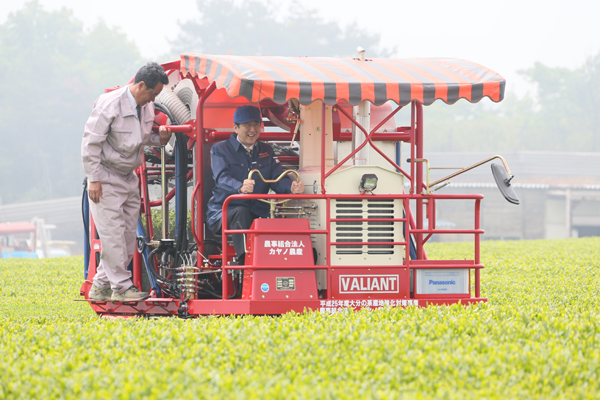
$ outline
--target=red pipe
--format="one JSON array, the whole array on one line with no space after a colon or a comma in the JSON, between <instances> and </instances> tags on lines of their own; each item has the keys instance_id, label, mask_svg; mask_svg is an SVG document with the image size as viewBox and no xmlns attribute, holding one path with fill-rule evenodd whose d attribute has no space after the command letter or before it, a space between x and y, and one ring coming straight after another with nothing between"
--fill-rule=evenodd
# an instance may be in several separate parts
<instances>
[{"instance_id":1,"label":"red pipe","mask_svg":"<svg viewBox=\"0 0 600 400\"><path fill-rule=\"evenodd\" d=\"M203 178L204 156L203 152L204 142L204 133L203 106L208 97L213 93L216 88L216 83L214 80L201 94L197 105L196 114L197 133L196 142L196 161L195 170L198 188L196 191L195 205L192 198L192 210L197 206L199 212L195 215L196 219L195 229L196 233L195 237L198 250L201 254L205 253L204 248L203 233L204 219L203 206L204 208L203 193ZM202 257L197 257L198 265L202 264ZM197 85L196 80L193 79L194 85ZM223 279L224 285L226 284L226 279Z\"/></svg>"},{"instance_id":2,"label":"red pipe","mask_svg":"<svg viewBox=\"0 0 600 400\"><path fill-rule=\"evenodd\" d=\"M415 174L415 162L413 161L415 158L415 128L416 110L415 101L413 101L411 105L411 128L410 132L411 136L410 142L411 152L411 179L410 177L411 184L410 193L413 194L415 193L415 182L414 178Z\"/></svg>"},{"instance_id":3,"label":"red pipe","mask_svg":"<svg viewBox=\"0 0 600 400\"><path fill-rule=\"evenodd\" d=\"M142 272L141 270L142 266L141 259L141 255L138 251L134 251L133 258L133 283L141 292L142 288L141 284L142 280Z\"/></svg>"},{"instance_id":4,"label":"red pipe","mask_svg":"<svg viewBox=\"0 0 600 400\"><path fill-rule=\"evenodd\" d=\"M458 267L455 265L427 265L426 269L454 269ZM473 269L477 270L485 268L483 265L470 264L472 265L468 265L468 269ZM419 269L423 269L423 266L419 265L413 265L408 268L415 270ZM466 269L463 265L461 268Z\"/></svg>"},{"instance_id":5,"label":"red pipe","mask_svg":"<svg viewBox=\"0 0 600 400\"><path fill-rule=\"evenodd\" d=\"M176 60L178 61L173 61L162 64L161 65L166 73L172 70L180 70L180 66L181 60ZM129 84L133 83L135 78L135 74L128 83Z\"/></svg>"},{"instance_id":6,"label":"red pipe","mask_svg":"<svg viewBox=\"0 0 600 400\"><path fill-rule=\"evenodd\" d=\"M178 70L180 73L181 61L182 60L175 60L177 61L173 61L162 64L161 65L163 68L165 72L167 72L171 70Z\"/></svg>"},{"instance_id":7,"label":"red pipe","mask_svg":"<svg viewBox=\"0 0 600 400\"><path fill-rule=\"evenodd\" d=\"M451 234L480 234L484 233L484 229L454 229L440 230L436 230L433 233L431 229L414 229L413 228L412 233L417 233L421 234L428 233Z\"/></svg>"},{"instance_id":8,"label":"red pipe","mask_svg":"<svg viewBox=\"0 0 600 400\"><path fill-rule=\"evenodd\" d=\"M405 241L403 242L330 242L329 245L380 245L405 245L408 243Z\"/></svg>"},{"instance_id":9,"label":"red pipe","mask_svg":"<svg viewBox=\"0 0 600 400\"><path fill-rule=\"evenodd\" d=\"M331 219L330 223L331 222L405 222L407 218L395 218L391 219L381 218L349 218L347 219Z\"/></svg>"},{"instance_id":10,"label":"red pipe","mask_svg":"<svg viewBox=\"0 0 600 400\"><path fill-rule=\"evenodd\" d=\"M423 234L419 231L423 229L423 200L421 196L423 192L423 163L416 163L416 195L418 195L416 202L416 226L415 235L417 259L422 261L423 257ZM417 122L415 142L416 148L416 155L417 159L423 159L423 109L421 103L415 102ZM415 165L415 159L411 160Z\"/></svg>"},{"instance_id":11,"label":"red pipe","mask_svg":"<svg viewBox=\"0 0 600 400\"><path fill-rule=\"evenodd\" d=\"M322 195L326 195L326 191L324 183L326 178L325 170L326 134L326 105L323 101L322 105L321 140L321 191ZM326 262L325 264L327 268L327 292L325 297L329 299L331 292L332 273L330 268L331 262L331 245L326 245ZM331 218L330 201L326 200L326 220L327 225L326 242L330 243L331 238L330 234ZM332 108L332 114L333 112L333 106ZM336 169L335 165L333 169Z\"/></svg>"},{"instance_id":12,"label":"red pipe","mask_svg":"<svg viewBox=\"0 0 600 400\"><path fill-rule=\"evenodd\" d=\"M372 136L372 141L399 141L408 142L410 139L410 132L375 132ZM333 134L333 141L352 141L352 136L351 132L341 132L338 134Z\"/></svg>"},{"instance_id":13,"label":"red pipe","mask_svg":"<svg viewBox=\"0 0 600 400\"><path fill-rule=\"evenodd\" d=\"M222 211L222 224L221 229L222 227L222 299L228 299L228 271L229 269L227 264L228 256L228 246L227 239L228 231L227 222L228 224L227 212L228 206L230 201L234 199L231 198L237 196L235 195L226 198L223 204Z\"/></svg>"},{"instance_id":14,"label":"red pipe","mask_svg":"<svg viewBox=\"0 0 600 400\"><path fill-rule=\"evenodd\" d=\"M197 235L195 227L195 213L194 200L196 196L196 192L197 192L200 186L200 181L198 181L195 186L192 192L191 199L192 199L191 214L190 218L191 220L191 225L190 223L192 235L196 243L200 243L200 239Z\"/></svg>"},{"instance_id":15,"label":"red pipe","mask_svg":"<svg viewBox=\"0 0 600 400\"><path fill-rule=\"evenodd\" d=\"M254 229L228 229L222 231L226 234L253 234L257 233L266 234L290 234L290 230L272 229L262 229L258 230ZM302 230L292 232L296 234L308 233L313 234L325 234L329 231L325 230L314 230L310 229L308 230Z\"/></svg>"},{"instance_id":16,"label":"red pipe","mask_svg":"<svg viewBox=\"0 0 600 400\"><path fill-rule=\"evenodd\" d=\"M278 158L280 162L289 162L294 163L294 162L298 163L299 161L299 157L297 156L280 156L276 157Z\"/></svg>"},{"instance_id":17,"label":"red pipe","mask_svg":"<svg viewBox=\"0 0 600 400\"><path fill-rule=\"evenodd\" d=\"M475 264L480 264L480 233L475 234L474 243L475 247L474 252L474 258ZM481 199L476 199L475 210L475 229L480 230L480 211ZM475 297L480 299L480 270L476 268L475 273Z\"/></svg>"},{"instance_id":18,"label":"red pipe","mask_svg":"<svg viewBox=\"0 0 600 400\"><path fill-rule=\"evenodd\" d=\"M147 170L145 171L157 171L159 172L163 169L160 167L148 166L144 168ZM176 169L173 167L165 167L165 171L166 170L174 171Z\"/></svg>"},{"instance_id":19,"label":"red pipe","mask_svg":"<svg viewBox=\"0 0 600 400\"><path fill-rule=\"evenodd\" d=\"M228 199L232 197L240 199L288 199L292 197L295 199L415 199L416 196L408 194L394 194L366 195L362 196L359 194L329 194L325 195L319 194L250 194L239 195L230 195ZM437 199L471 200L483 199L484 195L474 194L431 194L426 196ZM350 219L343 219L343 221L347 221ZM392 219L385 219L386 221L390 221ZM397 220L402 220L405 218L400 218ZM375 219L367 219L371 221Z\"/></svg>"},{"instance_id":20,"label":"red pipe","mask_svg":"<svg viewBox=\"0 0 600 400\"><path fill-rule=\"evenodd\" d=\"M435 199L433 198L429 198L426 208L427 208L427 212L428 226L429 229L434 230L436 225L435 216ZM423 242L424 244L430 239L434 232L430 232L424 239Z\"/></svg>"},{"instance_id":21,"label":"red pipe","mask_svg":"<svg viewBox=\"0 0 600 400\"><path fill-rule=\"evenodd\" d=\"M265 141L291 141L294 133L286 132L260 132L260 140ZM205 138L207 142L218 142L226 140L230 137L233 131L220 131L210 130L207 132L205 132ZM299 133L294 140L299 141Z\"/></svg>"},{"instance_id":22,"label":"red pipe","mask_svg":"<svg viewBox=\"0 0 600 400\"><path fill-rule=\"evenodd\" d=\"M325 162L326 142L325 138L326 134L326 105L323 101L322 106L322 112L321 135L321 190L322 194L326 194L325 188L324 181L326 177L325 172ZM332 168L335 170L337 167Z\"/></svg>"},{"instance_id":23,"label":"red pipe","mask_svg":"<svg viewBox=\"0 0 600 400\"><path fill-rule=\"evenodd\" d=\"M149 177L155 177L160 176L162 175L160 171L155 171L151 172L148 172L145 174Z\"/></svg>"},{"instance_id":24,"label":"red pipe","mask_svg":"<svg viewBox=\"0 0 600 400\"><path fill-rule=\"evenodd\" d=\"M184 133L193 132L196 128L192 125L164 125L165 127L175 133ZM158 132L160 127L161 126L156 126L156 125L152 127L153 132Z\"/></svg>"},{"instance_id":25,"label":"red pipe","mask_svg":"<svg viewBox=\"0 0 600 400\"><path fill-rule=\"evenodd\" d=\"M371 147L375 150L387 161L394 166L394 168L400 172L407 177L409 177L408 174L386 155L374 144L372 140L371 135L390 119L394 115L403 107L399 106L398 108L391 113L383 120L369 133L351 116L343 109L338 107L338 110L343 114L358 128L365 134L366 140L357 148L348 155L344 160L340 162L335 166L327 173L325 177L327 178L347 161L357 153L368 143L370 143Z\"/></svg>"},{"instance_id":26,"label":"red pipe","mask_svg":"<svg viewBox=\"0 0 600 400\"><path fill-rule=\"evenodd\" d=\"M366 136L367 141L369 142L372 148L376 151L387 161L394 166L396 170L401 172L403 175L407 176L407 173L404 171L392 160L382 151L377 147L373 141L373 136L378 129L382 126L398 112L403 106L399 106L391 113L385 118L373 129L371 131L369 135L366 135L365 129L362 129ZM349 116L345 111L343 111L344 115Z\"/></svg>"},{"instance_id":27,"label":"red pipe","mask_svg":"<svg viewBox=\"0 0 600 400\"><path fill-rule=\"evenodd\" d=\"M262 265L258 266L252 265L246 265L242 266L237 266L227 269L246 270L282 270L282 265ZM408 266L408 268L412 270L425 269L455 269L458 267L454 265L443 266L437 265L428 265L425 267L421 265L415 266ZM321 266L308 265L304 266L294 266L293 269L306 270L325 269ZM352 269L364 269L366 265L336 265L335 268ZM486 267L482 265L471 265L465 266L460 266L461 269L474 269L477 271ZM385 268L385 266L372 266L372 268Z\"/></svg>"},{"instance_id":28,"label":"red pipe","mask_svg":"<svg viewBox=\"0 0 600 400\"><path fill-rule=\"evenodd\" d=\"M372 138L373 141L401 141L408 142L410 139L410 132L400 131L402 132L377 132L373 133ZM293 137L293 133L287 132L261 132L260 139L264 141L290 141ZM210 130L205 137L210 142L217 142L227 140L231 135L232 131L222 131ZM333 141L352 141L352 134L349 132L342 132L338 134L333 133ZM300 132L296 135L295 141L301 142L301 135Z\"/></svg>"}]
</instances>

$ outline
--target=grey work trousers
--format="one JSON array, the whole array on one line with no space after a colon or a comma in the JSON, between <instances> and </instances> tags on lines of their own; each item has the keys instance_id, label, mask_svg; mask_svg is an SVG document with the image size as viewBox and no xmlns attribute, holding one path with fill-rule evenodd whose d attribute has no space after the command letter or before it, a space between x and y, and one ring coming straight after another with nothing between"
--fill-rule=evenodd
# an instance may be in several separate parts
<instances>
[{"instance_id":1,"label":"grey work trousers","mask_svg":"<svg viewBox=\"0 0 600 400\"><path fill-rule=\"evenodd\" d=\"M131 273L127 268L131 261L136 247L136 231L141 202L138 185L139 180L135 174L125 178L103 168L100 181L102 186L102 196L98 205L90 201L90 208L101 242L101 253L100 262L93 280L96 286L103 288L110 286L113 291L120 293L132 286Z\"/></svg>"}]
</instances>

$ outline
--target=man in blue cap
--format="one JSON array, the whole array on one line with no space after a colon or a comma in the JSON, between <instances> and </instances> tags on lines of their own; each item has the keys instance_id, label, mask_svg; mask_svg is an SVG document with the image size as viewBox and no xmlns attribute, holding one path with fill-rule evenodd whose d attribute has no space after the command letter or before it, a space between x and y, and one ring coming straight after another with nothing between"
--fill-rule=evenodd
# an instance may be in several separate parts
<instances>
[{"instance_id":1,"label":"man in blue cap","mask_svg":"<svg viewBox=\"0 0 600 400\"><path fill-rule=\"evenodd\" d=\"M284 171L271 146L258 140L262 123L262 116L259 108L247 105L238 108L234 114L234 131L228 140L219 143L211 148L211 164L215 185L212 198L208 201L207 220L210 229L217 235L221 234L222 222L222 207L225 200L228 196L236 194L266 194L270 189L280 194L300 194L304 192L304 183L292 181L289 177L285 177L278 182L273 184L266 183L260 179L248 179L249 172L253 169L258 169L261 173L265 180L277 179ZM233 229L249 229L254 219L269 216L269 205L258 200L245 200L237 199L230 202L227 210L228 228ZM244 265L245 251L243 234L232 235L237 257L237 265Z\"/></svg>"}]
</instances>

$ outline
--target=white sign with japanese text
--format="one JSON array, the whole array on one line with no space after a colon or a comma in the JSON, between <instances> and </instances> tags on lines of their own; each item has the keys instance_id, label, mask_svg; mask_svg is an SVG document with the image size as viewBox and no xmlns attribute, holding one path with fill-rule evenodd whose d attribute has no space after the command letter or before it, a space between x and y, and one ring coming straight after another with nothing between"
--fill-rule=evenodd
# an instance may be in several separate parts
<instances>
[{"instance_id":1,"label":"white sign with japanese text","mask_svg":"<svg viewBox=\"0 0 600 400\"><path fill-rule=\"evenodd\" d=\"M349 308L376 309L388 306L393 307L397 307L418 306L418 299L396 299L374 300L370 299L368 300L362 299L364 300L321 300L319 311L323 313L331 313L331 314L343 311L345 309Z\"/></svg>"},{"instance_id":2,"label":"white sign with japanese text","mask_svg":"<svg viewBox=\"0 0 600 400\"><path fill-rule=\"evenodd\" d=\"M305 246L302 241L294 241L272 240L264 240L264 248L269 248L268 255L300 255L300 256L304 254Z\"/></svg>"}]
</instances>

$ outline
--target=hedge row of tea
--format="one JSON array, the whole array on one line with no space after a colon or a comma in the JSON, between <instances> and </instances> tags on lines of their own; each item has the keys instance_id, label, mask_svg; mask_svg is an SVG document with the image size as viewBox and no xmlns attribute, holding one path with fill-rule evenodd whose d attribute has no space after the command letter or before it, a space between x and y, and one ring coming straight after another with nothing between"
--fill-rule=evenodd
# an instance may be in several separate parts
<instances>
[{"instance_id":1,"label":"hedge row of tea","mask_svg":"<svg viewBox=\"0 0 600 400\"><path fill-rule=\"evenodd\" d=\"M600 238L555 241L485 242L481 245L485 267L481 293L489 299L489 303L470 307L391 308L331 315L316 313L265 317L134 320L104 320L96 317L86 303L72 301L77 298L82 277L81 258L37 260L0 260L0 398L148 398L295 399L414 398L543 399L554 398L595 399L600 398ZM472 246L464 244L432 244L427 248L431 258L471 258Z\"/></svg>"}]
</instances>

